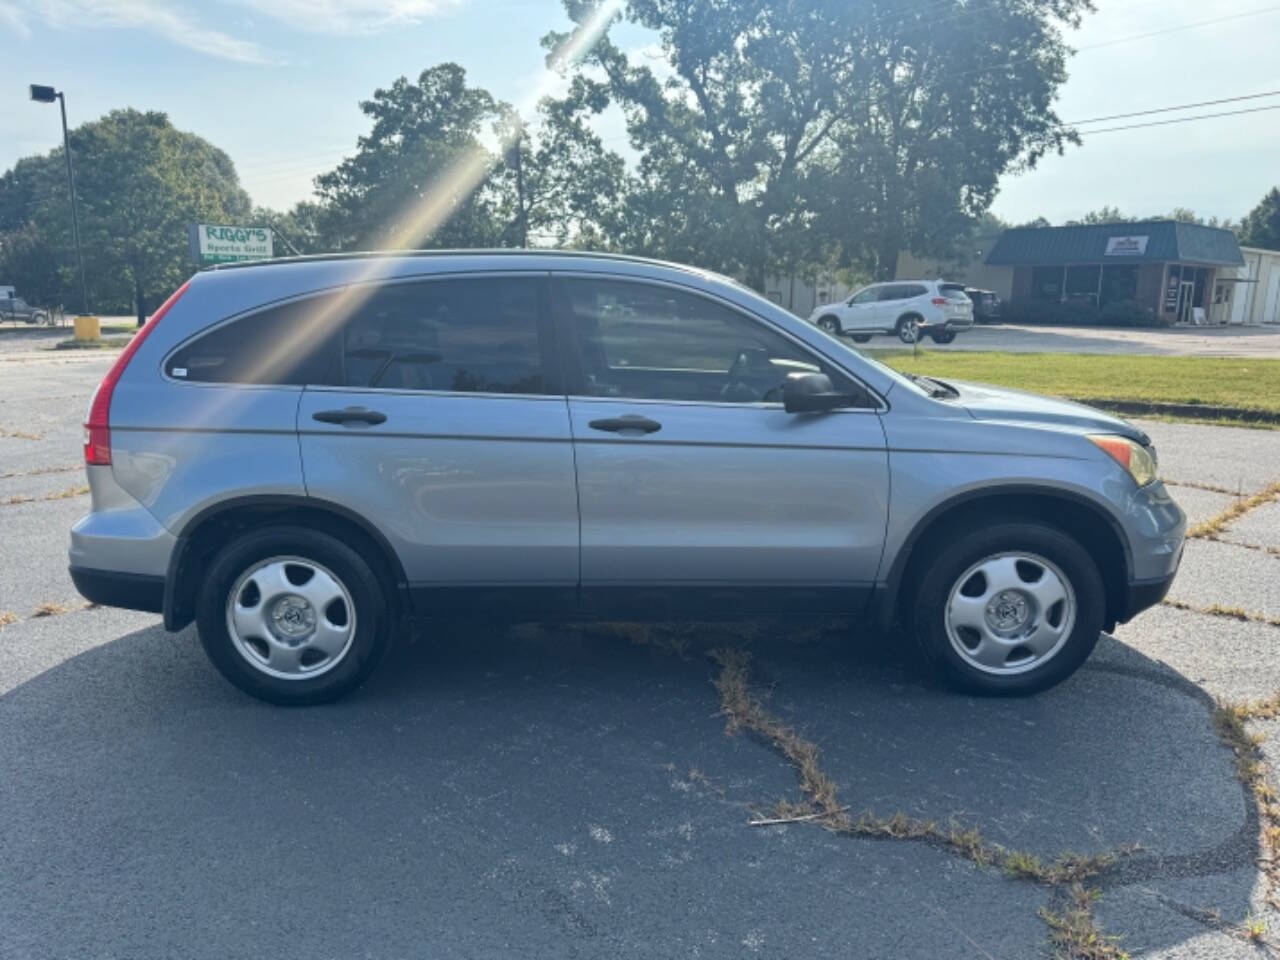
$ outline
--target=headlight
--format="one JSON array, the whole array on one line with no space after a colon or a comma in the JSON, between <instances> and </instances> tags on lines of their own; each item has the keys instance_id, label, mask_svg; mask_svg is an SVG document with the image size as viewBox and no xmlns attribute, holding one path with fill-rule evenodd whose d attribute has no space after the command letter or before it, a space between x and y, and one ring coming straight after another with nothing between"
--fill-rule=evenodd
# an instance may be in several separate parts
<instances>
[{"instance_id":1,"label":"headlight","mask_svg":"<svg viewBox=\"0 0 1280 960\"><path fill-rule=\"evenodd\" d=\"M1089 435L1088 439L1108 454L1130 473L1139 487L1152 483L1156 480L1157 464L1152 452L1140 444L1127 438L1113 435Z\"/></svg>"}]
</instances>

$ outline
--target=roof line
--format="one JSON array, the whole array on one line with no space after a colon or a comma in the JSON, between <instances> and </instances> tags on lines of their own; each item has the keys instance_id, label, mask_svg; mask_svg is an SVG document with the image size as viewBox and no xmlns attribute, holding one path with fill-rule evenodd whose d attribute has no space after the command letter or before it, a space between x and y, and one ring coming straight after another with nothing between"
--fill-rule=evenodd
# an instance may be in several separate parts
<instances>
[{"instance_id":1,"label":"roof line","mask_svg":"<svg viewBox=\"0 0 1280 960\"><path fill-rule=\"evenodd\" d=\"M372 259L429 258L456 256L482 256L545 257L572 259L612 260L676 268L692 272L700 272L698 268L656 259L623 254L578 250L564 250L533 248L453 248L424 250L380 250L324 253L215 264L203 267L202 271L221 271L283 264Z\"/></svg>"}]
</instances>

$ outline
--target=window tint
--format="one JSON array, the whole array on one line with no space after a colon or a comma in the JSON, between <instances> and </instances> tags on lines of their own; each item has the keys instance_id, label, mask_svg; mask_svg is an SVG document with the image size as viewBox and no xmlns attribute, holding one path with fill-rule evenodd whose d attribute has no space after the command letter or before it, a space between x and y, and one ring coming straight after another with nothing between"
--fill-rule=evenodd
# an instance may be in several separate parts
<instances>
[{"instance_id":1,"label":"window tint","mask_svg":"<svg viewBox=\"0 0 1280 960\"><path fill-rule=\"evenodd\" d=\"M531 278L488 278L431 281L387 286L358 307L343 327L338 383L348 386L466 392L549 393L549 380L543 364L539 333L539 280Z\"/></svg>"},{"instance_id":2,"label":"window tint","mask_svg":"<svg viewBox=\"0 0 1280 960\"><path fill-rule=\"evenodd\" d=\"M170 359L166 370L172 377L199 382L241 383L296 385L323 381L326 374L326 347L333 341L320 330L331 311L332 296L311 298L269 309L220 326L179 349Z\"/></svg>"},{"instance_id":3,"label":"window tint","mask_svg":"<svg viewBox=\"0 0 1280 960\"><path fill-rule=\"evenodd\" d=\"M269 309L227 324L181 348L170 361L168 373L177 378L208 382L275 384L312 384L466 392L541 393L549 391L539 340L539 280L520 278L489 278L470 280L445 280L385 286L366 298L325 295Z\"/></svg>"},{"instance_id":4,"label":"window tint","mask_svg":"<svg viewBox=\"0 0 1280 960\"><path fill-rule=\"evenodd\" d=\"M585 395L681 401L736 402L781 402L781 387L790 374L826 372L839 389L854 393L856 386L820 360L757 321L709 299L660 286L622 281L571 280L563 282L572 330L582 362L584 381L577 390Z\"/></svg>"}]
</instances>

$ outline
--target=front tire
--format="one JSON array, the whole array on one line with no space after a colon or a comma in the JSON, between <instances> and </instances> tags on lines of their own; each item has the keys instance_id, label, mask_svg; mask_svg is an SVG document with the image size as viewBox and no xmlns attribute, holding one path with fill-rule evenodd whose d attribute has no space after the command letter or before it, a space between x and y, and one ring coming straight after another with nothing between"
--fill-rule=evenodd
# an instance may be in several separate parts
<instances>
[{"instance_id":1,"label":"front tire","mask_svg":"<svg viewBox=\"0 0 1280 960\"><path fill-rule=\"evenodd\" d=\"M1095 562L1076 540L1054 527L1033 520L978 527L945 540L921 576L915 578L919 585L907 624L925 658L949 685L965 692L988 695L1028 695L1052 687L1072 674L1090 655L1102 629L1106 605L1105 589Z\"/></svg>"},{"instance_id":2,"label":"front tire","mask_svg":"<svg viewBox=\"0 0 1280 960\"><path fill-rule=\"evenodd\" d=\"M328 534L300 527L277 526L246 534L226 545L211 562L197 601L197 624L201 643L214 666L237 688L261 700L284 706L333 702L354 690L368 677L389 646L392 620L385 591L364 556Z\"/></svg>"},{"instance_id":3,"label":"front tire","mask_svg":"<svg viewBox=\"0 0 1280 960\"><path fill-rule=\"evenodd\" d=\"M839 321L835 316L827 315L819 319L817 325L824 331L833 336L839 337L842 333Z\"/></svg>"}]
</instances>

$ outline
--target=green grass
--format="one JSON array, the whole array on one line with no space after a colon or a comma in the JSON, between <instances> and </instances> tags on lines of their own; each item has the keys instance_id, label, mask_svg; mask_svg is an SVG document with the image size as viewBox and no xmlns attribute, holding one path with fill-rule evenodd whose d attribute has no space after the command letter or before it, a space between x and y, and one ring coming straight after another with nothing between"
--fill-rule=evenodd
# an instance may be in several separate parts
<instances>
[{"instance_id":1,"label":"green grass","mask_svg":"<svg viewBox=\"0 0 1280 960\"><path fill-rule=\"evenodd\" d=\"M1128 355L1088 355L1078 354L921 351L918 357L905 350L871 352L874 357L903 372L920 373L940 378L983 382L1086 401L1111 400L1133 402L1199 405L1280 413L1280 358L1236 358Z\"/></svg>"}]
</instances>

